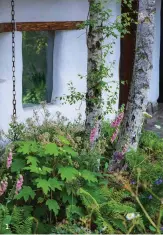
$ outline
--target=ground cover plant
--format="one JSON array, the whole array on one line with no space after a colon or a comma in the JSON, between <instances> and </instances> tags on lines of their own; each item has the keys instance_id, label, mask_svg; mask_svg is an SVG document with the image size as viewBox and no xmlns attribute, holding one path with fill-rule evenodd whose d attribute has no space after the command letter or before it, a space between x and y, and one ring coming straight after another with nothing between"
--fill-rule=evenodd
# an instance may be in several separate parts
<instances>
[{"instance_id":1,"label":"ground cover plant","mask_svg":"<svg viewBox=\"0 0 163 235\"><path fill-rule=\"evenodd\" d=\"M39 121L37 112L34 118L27 120L27 124L17 124L17 141L9 143L5 151L2 151L2 164L0 172L0 220L1 224L0 233L79 233L133 233L161 233L162 229L162 223L163 208L162 204L163 182L163 163L162 159L163 151L163 140L158 137L152 132L143 131L138 151L131 151L125 154L126 164L127 162L126 170L114 173L109 173L109 164L113 153L115 149L116 138L113 139L115 131L114 125L107 122L103 123L101 138L92 151L90 143L92 136L89 140L83 133L83 125L79 120L72 124L59 114L57 119L53 120L49 115L46 109L44 109L45 117L43 123ZM12 140L13 136L12 123L8 136Z\"/></svg>"}]
</instances>

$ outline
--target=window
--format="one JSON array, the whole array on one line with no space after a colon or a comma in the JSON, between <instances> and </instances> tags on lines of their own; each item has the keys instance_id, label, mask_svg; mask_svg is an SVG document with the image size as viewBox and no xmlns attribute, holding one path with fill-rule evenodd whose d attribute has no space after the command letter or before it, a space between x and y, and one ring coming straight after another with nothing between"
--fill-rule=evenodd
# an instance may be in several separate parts
<instances>
[{"instance_id":1,"label":"window","mask_svg":"<svg viewBox=\"0 0 163 235\"><path fill-rule=\"evenodd\" d=\"M34 32L23 32L23 97L22 97L24 105L39 104L43 101L51 102L51 99L53 75L53 47L52 49L54 39L53 37L53 33L45 31Z\"/></svg>"}]
</instances>

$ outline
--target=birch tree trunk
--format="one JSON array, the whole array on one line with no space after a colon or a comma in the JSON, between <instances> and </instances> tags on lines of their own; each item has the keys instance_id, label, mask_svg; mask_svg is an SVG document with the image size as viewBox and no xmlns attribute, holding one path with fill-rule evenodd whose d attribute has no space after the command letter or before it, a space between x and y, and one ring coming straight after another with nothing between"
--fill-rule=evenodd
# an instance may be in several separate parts
<instances>
[{"instance_id":1,"label":"birch tree trunk","mask_svg":"<svg viewBox=\"0 0 163 235\"><path fill-rule=\"evenodd\" d=\"M100 72L102 60L102 24L99 18L100 8L98 4L100 0L89 0L90 9L89 22L90 22L89 29L87 37L88 59L87 64L87 83L86 104L86 121L85 125L87 134L90 135L92 130L94 130L94 137L92 141L93 142L94 142L98 139L100 132L101 128L102 112L102 107L101 109L102 103L102 92L101 88L100 83L102 79L101 78Z\"/></svg>"},{"instance_id":2,"label":"birch tree trunk","mask_svg":"<svg viewBox=\"0 0 163 235\"><path fill-rule=\"evenodd\" d=\"M132 81L129 96L125 114L123 122L120 131L115 153L111 165L111 171L117 170L117 168L122 169L124 162L124 152L132 149L136 150L137 149L144 120L144 116L143 112L146 112L148 100L148 93L150 84L150 80L152 72L152 60L153 50L154 38L155 14L155 0L139 0L139 6L138 19L139 23L137 27L136 45L136 49L134 65ZM122 150L125 148L125 151Z\"/></svg>"}]
</instances>

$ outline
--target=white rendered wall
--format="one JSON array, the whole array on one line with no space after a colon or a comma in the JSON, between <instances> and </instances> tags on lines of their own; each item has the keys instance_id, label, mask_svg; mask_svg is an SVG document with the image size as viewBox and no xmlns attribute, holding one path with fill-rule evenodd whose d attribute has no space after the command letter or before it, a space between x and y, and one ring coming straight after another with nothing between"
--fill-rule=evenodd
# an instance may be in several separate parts
<instances>
[{"instance_id":1,"label":"white rendered wall","mask_svg":"<svg viewBox=\"0 0 163 235\"><path fill-rule=\"evenodd\" d=\"M35 22L40 21L44 22L49 21L76 21L85 20L87 19L88 7L88 1L86 0L15 0L16 20L16 21L23 22ZM0 22L10 22L11 20L11 1L9 0L0 0Z\"/></svg>"},{"instance_id":2,"label":"white rendered wall","mask_svg":"<svg viewBox=\"0 0 163 235\"><path fill-rule=\"evenodd\" d=\"M5 132L8 128L8 126L11 121L12 111L13 113L12 98L12 93L13 89L12 82L12 48L11 33L1 33L0 36L0 129L3 129ZM15 36L16 36L15 40L16 46L16 56L15 60L16 70L16 89L17 109L17 113L19 118L21 118L23 110L22 109L22 33L18 32L16 32Z\"/></svg>"},{"instance_id":3,"label":"white rendered wall","mask_svg":"<svg viewBox=\"0 0 163 235\"><path fill-rule=\"evenodd\" d=\"M71 80L79 92L86 91L86 81L79 79L78 74L85 76L87 71L87 56L86 35L84 30L79 31L75 30L73 31L57 31L54 41L54 59L53 78L54 80L53 95L52 101L55 96L61 96L68 93L67 83ZM55 21L78 20L85 20L88 12L88 0L34 0L16 0L16 21ZM0 36L0 129L7 130L10 120L11 122L12 108L12 68L11 37L11 33L2 33ZM33 115L33 107L22 109L22 35L20 32L16 32L16 69L17 113L19 120L23 121ZM160 45L160 10L161 0L157 0L156 26L154 52L153 65L153 73L149 95L149 102L156 102L159 94L159 67ZM58 110L72 121L77 117L80 112L85 118L85 104L82 105L79 111L79 103L75 105L65 105L63 106L59 104L48 105L48 108L51 113L55 115ZM118 38L113 49L114 53L108 55L106 59L108 65L115 60L115 65L113 71L113 77L107 81L111 84L111 79L118 82L119 78L119 69L120 47L120 39ZM0 22L10 22L10 0L0 0ZM120 6L113 0L109 7L112 9L113 21L120 13ZM105 42L107 43L113 40L111 38ZM102 95L106 100L106 92ZM116 110L118 107L118 99L115 108ZM117 86L113 84L113 91ZM108 115L111 119L112 115ZM39 109L39 106L35 107Z\"/></svg>"},{"instance_id":4,"label":"white rendered wall","mask_svg":"<svg viewBox=\"0 0 163 235\"><path fill-rule=\"evenodd\" d=\"M71 81L72 81L75 88L80 92L85 92L86 90L86 80L84 79L80 79L78 75L80 74L80 75L84 76L86 75L87 67L87 53L86 38L86 34L85 30L81 30L79 31L75 30L73 31L57 31L55 35L54 44L54 48L53 75L53 92L52 101L54 101L56 97L70 94L69 90L68 92L68 88L69 88L67 84Z\"/></svg>"},{"instance_id":5,"label":"white rendered wall","mask_svg":"<svg viewBox=\"0 0 163 235\"><path fill-rule=\"evenodd\" d=\"M54 102L56 97L58 97L69 94L68 88L67 84L72 81L76 91L82 92L86 92L86 80L84 79L80 80L78 74L85 76L87 73L87 55L86 34L85 30L75 30L71 31L56 31L54 41L54 46L53 69L53 89L52 102ZM77 117L79 113L82 114L83 120L85 117L85 103L82 103L82 106L78 103L74 105L61 105L61 102L55 102L56 105L48 105L48 109L55 115L56 111L60 111L63 115L67 117L71 120L73 120ZM115 44L113 47L114 54L108 54L106 59L106 63L110 66L111 62L115 61L114 69L112 71L114 77L107 79L108 83L113 86L113 93L116 89L117 85L119 78L119 69L120 47L120 40L119 38L115 40ZM108 19L114 21L119 14L120 16L120 4L116 4L113 0L112 2L108 7L112 9L112 19ZM25 111L24 118L28 116L32 116L32 108L26 108ZM113 37L105 41L105 45L113 41ZM107 101L107 94L103 92L103 98ZM117 110L118 106L118 99L113 109ZM109 119L113 117L112 115L109 115ZM112 81L116 81L117 83L112 83ZM87 9L84 10L87 11Z\"/></svg>"},{"instance_id":6,"label":"white rendered wall","mask_svg":"<svg viewBox=\"0 0 163 235\"><path fill-rule=\"evenodd\" d=\"M155 32L154 46L153 55L153 68L152 77L150 85L149 98L149 102L154 103L154 104L157 103L157 100L159 96L159 71L160 53L160 19L161 13L160 15L161 7L161 0L157 0L156 3L156 9Z\"/></svg>"},{"instance_id":7,"label":"white rendered wall","mask_svg":"<svg viewBox=\"0 0 163 235\"><path fill-rule=\"evenodd\" d=\"M87 57L86 34L85 30L75 30L73 31L56 31L54 40L53 79L53 95L52 100L54 100L55 96L61 96L69 93L67 84L71 80L79 92L86 91L86 80L80 80L78 74L85 76L87 72ZM16 21L57 21L80 20L85 20L88 12L88 0L19 0L15 0L16 4ZM11 61L12 61L11 54L11 33L0 34L0 109L0 128L7 130L9 122L10 122L12 113L12 75L11 70L12 66ZM18 32L16 34L16 71L17 87L16 86L17 93L17 112L19 120L23 121L29 117L32 117L33 111L32 107L22 109L22 34ZM62 106L59 102L58 104L47 105L49 110L54 116L58 110L65 116L69 118L72 122L77 117L80 112L85 119L85 104L82 105L79 110L80 103L71 106L67 105ZM120 37L115 42L113 49L114 53L107 56L106 60L108 65L115 60L115 65L113 71L113 77L107 80L110 85L113 85L113 92L116 88L116 84L110 82L114 80L118 82L119 78L119 69L120 47ZM0 22L10 22L10 0L0 0ZM120 5L116 4L114 0L113 0L109 7L112 9L112 20L115 20L120 13ZM116 110L118 107L118 98L115 108ZM104 43L112 42L111 38ZM106 101L106 92L103 95ZM110 114L109 118L113 118ZM35 107L39 109L39 106Z\"/></svg>"},{"instance_id":8,"label":"white rendered wall","mask_svg":"<svg viewBox=\"0 0 163 235\"><path fill-rule=\"evenodd\" d=\"M86 34L85 30L74 30L72 31L56 31L54 40L53 75L53 90L52 101L54 101L55 97L69 94L67 83L72 81L78 92L86 92L86 79L79 79L78 74L85 76L87 73L87 55ZM81 20L85 20L88 12L88 0L34 0L36 1L30 0L29 1L23 0L15 0L16 4L16 21L50 21ZM1 80L5 80L0 83L0 110L3 110L3 107L8 107L4 111L2 115L0 115L0 129L2 128L6 130L11 119L12 111L12 96L11 51L11 33L6 34L1 34L0 49L1 52L0 57L0 76ZM17 98L18 102L17 109L17 114L20 121L25 121L28 117L32 117L34 108L39 109L39 106L31 107L22 109L22 34L17 32L16 47L16 60ZM55 116L56 112L59 111L72 121L81 113L84 121L85 115L85 102L80 107L80 103L73 105L62 105L58 103L48 105L48 110ZM113 90L115 90L115 85L111 84L111 80L116 80L118 83L119 75L120 40L118 37L113 49L115 54L109 54L106 59L108 65L114 61L116 62L113 70L113 77L107 81L113 86ZM0 0L0 22L10 22L10 0ZM120 5L117 5L113 0L109 7L112 8L113 22L120 13ZM112 38L104 42L106 43L111 42ZM106 101L106 92L103 95ZM115 106L117 110L118 101Z\"/></svg>"}]
</instances>

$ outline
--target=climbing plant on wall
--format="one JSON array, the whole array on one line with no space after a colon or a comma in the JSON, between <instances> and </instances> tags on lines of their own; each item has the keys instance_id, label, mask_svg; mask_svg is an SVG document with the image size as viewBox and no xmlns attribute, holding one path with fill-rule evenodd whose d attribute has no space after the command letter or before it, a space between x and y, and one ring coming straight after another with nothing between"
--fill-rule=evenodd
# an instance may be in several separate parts
<instances>
[{"instance_id":1,"label":"climbing plant on wall","mask_svg":"<svg viewBox=\"0 0 163 235\"><path fill-rule=\"evenodd\" d=\"M130 17L130 13L124 13L120 15L115 18L114 14L111 9L111 4L110 6L109 1L91 0L89 3L89 12L88 19L80 27L86 29L87 37L88 59L87 65L88 64L86 80L87 80L87 89L86 94L77 92L72 83L69 84L70 90L71 95L65 97L61 97L62 100L67 101L72 104L77 101L82 100L86 101L86 126L87 134L90 135L91 131L96 129L96 138L97 140L100 132L100 124L102 119L105 114L113 112L113 105L117 102L118 96L118 90L119 84L113 80L113 68L115 64L115 61L111 61L110 64L106 63L106 58L108 54L113 54L116 40L119 36L123 37L128 31L128 27L133 21L132 17ZM126 4L131 12L132 8L132 0L127 0L122 4ZM102 91L105 91L108 100L104 100L102 96ZM118 88L113 92L113 86Z\"/></svg>"}]
</instances>

